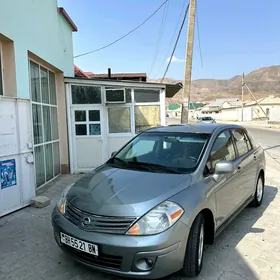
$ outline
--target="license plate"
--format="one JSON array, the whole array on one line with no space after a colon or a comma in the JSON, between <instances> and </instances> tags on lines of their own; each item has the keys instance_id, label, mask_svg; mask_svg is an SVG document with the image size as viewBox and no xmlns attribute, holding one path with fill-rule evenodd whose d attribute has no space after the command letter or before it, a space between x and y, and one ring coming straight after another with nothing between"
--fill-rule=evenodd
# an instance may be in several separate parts
<instances>
[{"instance_id":1,"label":"license plate","mask_svg":"<svg viewBox=\"0 0 280 280\"><path fill-rule=\"evenodd\" d=\"M73 237L61 232L61 242L80 251L88 253L93 255L98 256L98 246L94 244L83 241Z\"/></svg>"}]
</instances>

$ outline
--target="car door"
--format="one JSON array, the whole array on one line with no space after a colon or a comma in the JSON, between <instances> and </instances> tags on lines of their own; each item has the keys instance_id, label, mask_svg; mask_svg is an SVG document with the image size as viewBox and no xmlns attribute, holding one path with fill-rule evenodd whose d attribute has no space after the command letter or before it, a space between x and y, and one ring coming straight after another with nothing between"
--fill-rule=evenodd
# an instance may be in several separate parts
<instances>
[{"instance_id":1,"label":"car door","mask_svg":"<svg viewBox=\"0 0 280 280\"><path fill-rule=\"evenodd\" d=\"M233 173L229 174L221 175L217 183L213 181L212 179L212 184L214 185L216 196L216 209L217 217L216 221L218 228L238 207L240 202L238 195L239 178L238 169L237 170L238 165L236 161L237 156L232 137L230 130L225 130L219 134L216 139L210 153L209 158L207 165L210 174L214 174L215 166L218 162L224 160L233 162L235 169Z\"/></svg>"},{"instance_id":2,"label":"car door","mask_svg":"<svg viewBox=\"0 0 280 280\"><path fill-rule=\"evenodd\" d=\"M241 204L245 202L254 192L255 188L257 169L257 158L255 154L254 155L254 150L249 138L245 130L241 128L237 128L232 130L233 139L236 149L238 157L237 159L238 163L239 175L239 179L240 185L238 186L240 198L241 200Z\"/></svg>"}]
</instances>

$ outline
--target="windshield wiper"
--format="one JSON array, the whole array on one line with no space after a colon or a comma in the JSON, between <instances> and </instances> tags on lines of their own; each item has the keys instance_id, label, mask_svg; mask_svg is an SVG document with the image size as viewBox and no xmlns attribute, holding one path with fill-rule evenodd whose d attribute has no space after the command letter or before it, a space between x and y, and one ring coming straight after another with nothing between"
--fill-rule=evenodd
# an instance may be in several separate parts
<instances>
[{"instance_id":1,"label":"windshield wiper","mask_svg":"<svg viewBox=\"0 0 280 280\"><path fill-rule=\"evenodd\" d=\"M154 172L155 172L155 170L151 164L143 162L131 161L127 162L127 164L131 165L135 165L139 167L145 167L146 170L148 166L148 169Z\"/></svg>"},{"instance_id":2,"label":"windshield wiper","mask_svg":"<svg viewBox=\"0 0 280 280\"><path fill-rule=\"evenodd\" d=\"M123 166L127 166L127 162L119 158L115 157L113 158L110 159L110 160L113 164L116 160L117 161L123 165Z\"/></svg>"},{"instance_id":3,"label":"windshield wiper","mask_svg":"<svg viewBox=\"0 0 280 280\"><path fill-rule=\"evenodd\" d=\"M153 172L154 170L154 172L158 170L170 172L169 173L183 174L182 173L175 169L161 165L151 163L141 162L126 162L129 164L141 166L145 166L149 167Z\"/></svg>"},{"instance_id":4,"label":"windshield wiper","mask_svg":"<svg viewBox=\"0 0 280 280\"><path fill-rule=\"evenodd\" d=\"M151 164L153 167L154 168L158 170L166 171L172 173L181 174L183 173L173 168L161 165L155 164Z\"/></svg>"}]
</instances>

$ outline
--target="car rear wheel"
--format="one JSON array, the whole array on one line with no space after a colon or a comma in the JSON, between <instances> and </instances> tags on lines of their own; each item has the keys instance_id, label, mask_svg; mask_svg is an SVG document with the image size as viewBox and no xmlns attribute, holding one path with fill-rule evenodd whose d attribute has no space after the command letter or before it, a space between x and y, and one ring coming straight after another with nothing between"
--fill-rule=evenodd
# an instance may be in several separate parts
<instances>
[{"instance_id":1,"label":"car rear wheel","mask_svg":"<svg viewBox=\"0 0 280 280\"><path fill-rule=\"evenodd\" d=\"M201 214L199 214L194 221L192 226L190 230L187 246L185 256L184 265L182 271L183 275L189 277L194 277L198 275L201 271L202 269L203 259L204 247L205 225L204 216Z\"/></svg>"},{"instance_id":2,"label":"car rear wheel","mask_svg":"<svg viewBox=\"0 0 280 280\"><path fill-rule=\"evenodd\" d=\"M259 207L262 203L264 192L264 176L260 174L258 178L257 184L256 186L256 190L254 195L254 199L250 204L250 206L255 207Z\"/></svg>"}]
</instances>

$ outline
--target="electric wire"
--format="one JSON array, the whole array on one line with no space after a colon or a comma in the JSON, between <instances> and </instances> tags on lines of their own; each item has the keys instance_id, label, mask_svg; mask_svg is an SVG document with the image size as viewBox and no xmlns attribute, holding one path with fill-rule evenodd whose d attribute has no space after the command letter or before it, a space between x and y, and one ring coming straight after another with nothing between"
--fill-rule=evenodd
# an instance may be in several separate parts
<instances>
[{"instance_id":1,"label":"electric wire","mask_svg":"<svg viewBox=\"0 0 280 280\"><path fill-rule=\"evenodd\" d=\"M79 55L74 56L74 58L76 58L90 54L104 49L110 46L111 46L116 43L123 39L138 29L142 26L156 14L169 0L165 0L153 13L140 24L136 27L121 37L106 45L97 49L84 53L83 53Z\"/></svg>"},{"instance_id":2,"label":"electric wire","mask_svg":"<svg viewBox=\"0 0 280 280\"><path fill-rule=\"evenodd\" d=\"M197 27L198 41L200 56L201 64L202 69L203 67L203 60L201 46L200 33L199 24L198 13L198 9L196 5L196 17Z\"/></svg>"},{"instance_id":3,"label":"electric wire","mask_svg":"<svg viewBox=\"0 0 280 280\"><path fill-rule=\"evenodd\" d=\"M187 7L188 8L186 8L183 20L179 31L177 37L174 47L167 66L163 76L161 80L162 83L164 79L165 78L168 71L173 57L176 49L177 47L178 42L184 25L186 18L189 8L189 3Z\"/></svg>"},{"instance_id":4,"label":"electric wire","mask_svg":"<svg viewBox=\"0 0 280 280\"><path fill-rule=\"evenodd\" d=\"M178 27L179 27L180 21L181 18L185 9L184 10L185 4L188 2L184 0L183 5L181 9L180 15L179 15L177 23L171 40L166 53L164 57L164 59L162 63L159 68L155 77L158 77L159 73L166 61L166 59L169 53L172 46L172 44L175 38Z\"/></svg>"},{"instance_id":5,"label":"electric wire","mask_svg":"<svg viewBox=\"0 0 280 280\"><path fill-rule=\"evenodd\" d=\"M151 69L149 73L149 75L150 77L152 73L154 69L154 68L158 55L162 38L163 32L165 27L166 19L167 18L169 3L171 2L167 1L169 2L166 2L164 11L161 23L159 34L158 38L155 52L152 64Z\"/></svg>"}]
</instances>

